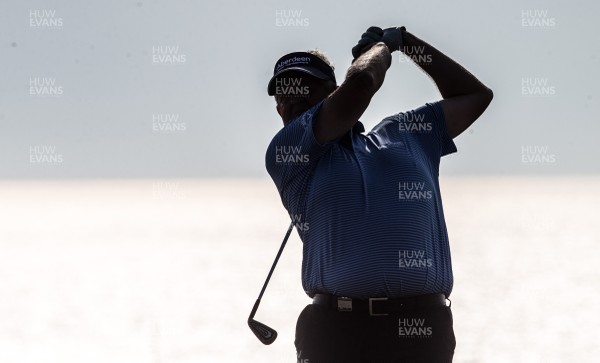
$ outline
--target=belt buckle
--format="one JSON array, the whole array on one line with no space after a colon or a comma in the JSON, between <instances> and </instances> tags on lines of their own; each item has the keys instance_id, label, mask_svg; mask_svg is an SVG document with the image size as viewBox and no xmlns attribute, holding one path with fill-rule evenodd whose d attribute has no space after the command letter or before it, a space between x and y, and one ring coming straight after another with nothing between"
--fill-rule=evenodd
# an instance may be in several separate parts
<instances>
[{"instance_id":1,"label":"belt buckle","mask_svg":"<svg viewBox=\"0 0 600 363\"><path fill-rule=\"evenodd\" d=\"M337 310L341 312L352 312L352 299L348 297L338 297L337 300Z\"/></svg>"},{"instance_id":2,"label":"belt buckle","mask_svg":"<svg viewBox=\"0 0 600 363\"><path fill-rule=\"evenodd\" d=\"M369 298L369 315L372 316L388 316L388 313L381 313L377 314L373 312L373 301L384 301L389 299L386 297L381 297L379 298Z\"/></svg>"}]
</instances>

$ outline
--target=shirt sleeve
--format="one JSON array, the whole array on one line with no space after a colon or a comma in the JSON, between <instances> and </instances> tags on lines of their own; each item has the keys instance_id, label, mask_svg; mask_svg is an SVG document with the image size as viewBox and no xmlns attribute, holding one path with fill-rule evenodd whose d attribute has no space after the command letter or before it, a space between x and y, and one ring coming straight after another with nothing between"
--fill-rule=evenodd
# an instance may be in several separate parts
<instances>
[{"instance_id":1,"label":"shirt sleeve","mask_svg":"<svg viewBox=\"0 0 600 363\"><path fill-rule=\"evenodd\" d=\"M314 135L313 126L315 120L322 105L322 101L289 123L275 135L267 149L265 159L266 168L278 189L284 205L290 213L301 213L301 207L308 181L317 162L331 147L331 143L323 145L319 144Z\"/></svg>"},{"instance_id":2,"label":"shirt sleeve","mask_svg":"<svg viewBox=\"0 0 600 363\"><path fill-rule=\"evenodd\" d=\"M421 148L427 153L429 157L439 160L443 156L456 152L457 148L447 131L443 111L438 101L433 103L428 103L414 110L398 114L397 116L398 126L400 133L410 136L413 140L420 144Z\"/></svg>"},{"instance_id":3,"label":"shirt sleeve","mask_svg":"<svg viewBox=\"0 0 600 363\"><path fill-rule=\"evenodd\" d=\"M378 125L374 129L384 142L408 142L411 144L418 144L419 148L423 150L432 161L438 160L443 156L456 152L457 148L447 131L443 111L439 102L428 103L414 110L403 112L387 117Z\"/></svg>"},{"instance_id":4,"label":"shirt sleeve","mask_svg":"<svg viewBox=\"0 0 600 363\"><path fill-rule=\"evenodd\" d=\"M432 103L428 103L421 108L427 107L432 114L431 119L432 117L433 123L432 132L434 140L440 145L440 157L453 153L457 152L457 148L453 140L448 133L444 113L439 101Z\"/></svg>"},{"instance_id":5,"label":"shirt sleeve","mask_svg":"<svg viewBox=\"0 0 600 363\"><path fill-rule=\"evenodd\" d=\"M428 103L414 110L403 112L387 117L374 127L371 133L371 137L375 139L381 144L393 144L395 143L406 144L413 154L415 156L419 155L427 159L434 170L438 169L441 157L456 152L457 148L447 131L443 111L439 102Z\"/></svg>"}]
</instances>

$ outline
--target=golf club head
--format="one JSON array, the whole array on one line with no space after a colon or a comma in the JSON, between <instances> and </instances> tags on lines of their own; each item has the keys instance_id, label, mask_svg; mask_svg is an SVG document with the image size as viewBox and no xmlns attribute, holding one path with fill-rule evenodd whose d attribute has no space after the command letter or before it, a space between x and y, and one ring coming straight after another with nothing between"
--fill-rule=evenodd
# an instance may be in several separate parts
<instances>
[{"instance_id":1,"label":"golf club head","mask_svg":"<svg viewBox=\"0 0 600 363\"><path fill-rule=\"evenodd\" d=\"M249 318L248 321L248 325L252 331L256 336L263 344L268 345L274 342L277 337L277 332L273 329L253 319Z\"/></svg>"}]
</instances>

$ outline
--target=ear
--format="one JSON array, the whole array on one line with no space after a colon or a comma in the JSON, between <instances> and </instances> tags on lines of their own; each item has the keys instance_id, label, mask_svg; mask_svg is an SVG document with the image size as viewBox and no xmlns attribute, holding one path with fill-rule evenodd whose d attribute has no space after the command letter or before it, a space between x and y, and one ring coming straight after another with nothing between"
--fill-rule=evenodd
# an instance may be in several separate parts
<instances>
[{"instance_id":1,"label":"ear","mask_svg":"<svg viewBox=\"0 0 600 363\"><path fill-rule=\"evenodd\" d=\"M277 104L276 105L276 109L278 113L282 118L283 116L282 117L282 112L283 112L279 103Z\"/></svg>"}]
</instances>

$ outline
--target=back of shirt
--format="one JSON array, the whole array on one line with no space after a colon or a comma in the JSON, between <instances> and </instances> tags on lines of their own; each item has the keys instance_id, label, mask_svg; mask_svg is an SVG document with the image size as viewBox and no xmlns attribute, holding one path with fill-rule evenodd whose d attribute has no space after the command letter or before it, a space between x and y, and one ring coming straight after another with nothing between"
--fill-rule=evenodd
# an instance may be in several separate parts
<instances>
[{"instance_id":1,"label":"back of shirt","mask_svg":"<svg viewBox=\"0 0 600 363\"><path fill-rule=\"evenodd\" d=\"M439 160L443 156L457 150L446 131L441 108L438 103L428 104L416 110L391 116L385 119L366 135L360 133L360 122L343 139L320 146L313 135L312 126L322 102L306 112L285 126L273 139L267 151L266 160L267 168L279 191L284 205L296 223L297 229L304 244L302 274L303 286L309 295L320 292L356 298L364 298L381 296L398 297L442 292L448 295L452 288L452 272L449 247L438 181Z\"/></svg>"}]
</instances>

